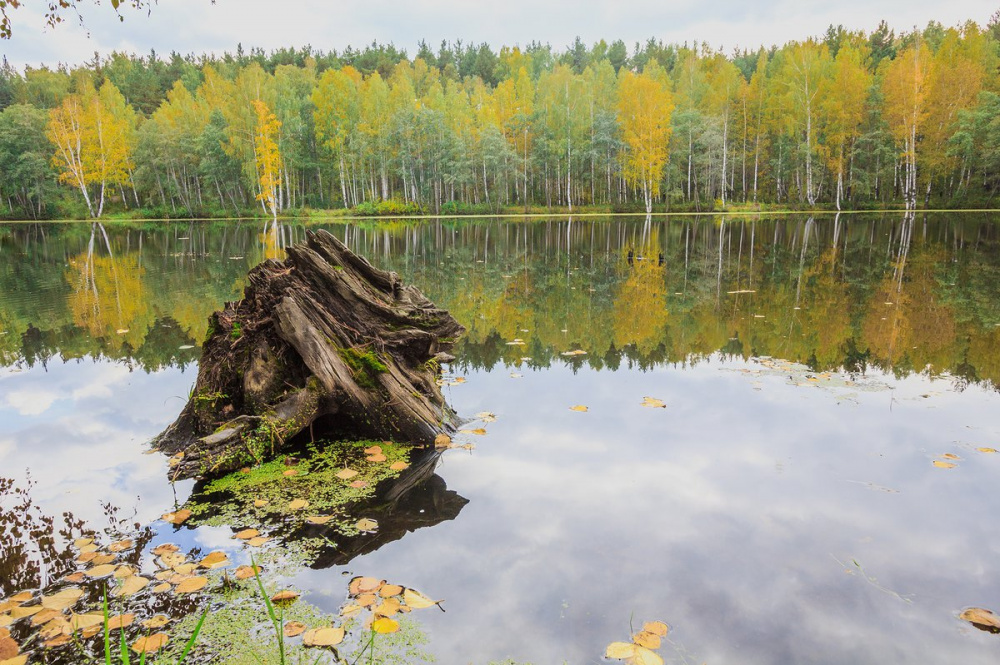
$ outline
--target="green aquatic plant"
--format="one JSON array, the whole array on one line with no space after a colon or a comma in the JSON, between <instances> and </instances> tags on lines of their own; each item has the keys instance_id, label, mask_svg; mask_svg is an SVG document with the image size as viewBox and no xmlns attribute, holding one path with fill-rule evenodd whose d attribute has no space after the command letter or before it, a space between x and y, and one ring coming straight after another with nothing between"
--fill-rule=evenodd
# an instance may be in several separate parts
<instances>
[{"instance_id":1,"label":"green aquatic plant","mask_svg":"<svg viewBox=\"0 0 1000 665\"><path fill-rule=\"evenodd\" d=\"M107 589L105 588L103 596L103 630L105 665L131 665L131 658L129 648L126 642L124 628L119 628L119 639L116 645L117 649L117 660L113 657L114 650L112 644L109 607L107 597ZM206 607L193 627L191 634L178 657L170 661L171 665L181 665L190 653L197 641L210 609ZM145 665L149 651L143 650L140 655L139 665Z\"/></svg>"}]
</instances>

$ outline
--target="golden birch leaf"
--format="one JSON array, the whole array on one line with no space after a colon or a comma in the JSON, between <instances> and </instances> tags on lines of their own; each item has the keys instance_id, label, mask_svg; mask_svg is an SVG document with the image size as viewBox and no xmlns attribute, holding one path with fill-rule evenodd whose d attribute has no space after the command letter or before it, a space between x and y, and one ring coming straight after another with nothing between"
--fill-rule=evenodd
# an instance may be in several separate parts
<instances>
[{"instance_id":1,"label":"golden birch leaf","mask_svg":"<svg viewBox=\"0 0 1000 665\"><path fill-rule=\"evenodd\" d=\"M934 466L938 468L949 469L955 468L957 466L953 463L939 460L935 460L933 463Z\"/></svg>"},{"instance_id":2,"label":"golden birch leaf","mask_svg":"<svg viewBox=\"0 0 1000 665\"><path fill-rule=\"evenodd\" d=\"M605 658L622 660L632 658L635 654L637 648L635 644L620 642L613 642L606 647Z\"/></svg>"},{"instance_id":3,"label":"golden birch leaf","mask_svg":"<svg viewBox=\"0 0 1000 665\"><path fill-rule=\"evenodd\" d=\"M233 537L237 539L244 540L248 540L257 536L261 533L257 530L252 528L248 528L240 531L236 533Z\"/></svg>"},{"instance_id":4,"label":"golden birch leaf","mask_svg":"<svg viewBox=\"0 0 1000 665\"><path fill-rule=\"evenodd\" d=\"M408 462L398 461L393 463L389 466L390 470L396 471L400 471L404 470L409 467Z\"/></svg>"},{"instance_id":5,"label":"golden birch leaf","mask_svg":"<svg viewBox=\"0 0 1000 665\"><path fill-rule=\"evenodd\" d=\"M959 618L969 622L977 626L982 626L992 630L1000 630L1000 616L988 609L973 607L965 610L960 614Z\"/></svg>"},{"instance_id":6,"label":"golden birch leaf","mask_svg":"<svg viewBox=\"0 0 1000 665\"><path fill-rule=\"evenodd\" d=\"M372 631L381 634L385 634L397 632L399 629L399 623L392 619L385 617L381 617L372 622Z\"/></svg>"},{"instance_id":7,"label":"golden birch leaf","mask_svg":"<svg viewBox=\"0 0 1000 665\"><path fill-rule=\"evenodd\" d=\"M181 594L192 593L200 590L206 586L209 580L205 577L199 576L195 576L182 580L173 591L177 594Z\"/></svg>"},{"instance_id":8,"label":"golden birch leaf","mask_svg":"<svg viewBox=\"0 0 1000 665\"><path fill-rule=\"evenodd\" d=\"M147 637L143 637L136 641L132 646L132 650L139 654L148 653L154 653L166 645L169 640L168 636L164 633L156 633Z\"/></svg>"},{"instance_id":9,"label":"golden birch leaf","mask_svg":"<svg viewBox=\"0 0 1000 665\"><path fill-rule=\"evenodd\" d=\"M287 508L294 511L303 509L309 506L308 501L301 499L297 499L292 501L288 504Z\"/></svg>"},{"instance_id":10,"label":"golden birch leaf","mask_svg":"<svg viewBox=\"0 0 1000 665\"><path fill-rule=\"evenodd\" d=\"M69 608L76 604L79 599L84 595L84 591L78 587L67 588L48 596L43 596L41 600L41 606L50 609L61 611Z\"/></svg>"},{"instance_id":11,"label":"golden birch leaf","mask_svg":"<svg viewBox=\"0 0 1000 665\"><path fill-rule=\"evenodd\" d=\"M170 622L170 618L162 614L158 614L149 619L142 622L141 625L146 628L153 630L164 627Z\"/></svg>"},{"instance_id":12,"label":"golden birch leaf","mask_svg":"<svg viewBox=\"0 0 1000 665\"><path fill-rule=\"evenodd\" d=\"M380 587L378 592L381 597L386 598L399 595L403 593L403 586L392 584L385 584Z\"/></svg>"},{"instance_id":13,"label":"golden birch leaf","mask_svg":"<svg viewBox=\"0 0 1000 665\"><path fill-rule=\"evenodd\" d=\"M406 605L414 609L422 609L437 605L442 602L441 600L435 601L429 598L418 591L407 587L403 592L403 599Z\"/></svg>"},{"instance_id":14,"label":"golden birch leaf","mask_svg":"<svg viewBox=\"0 0 1000 665\"><path fill-rule=\"evenodd\" d=\"M657 621L648 622L643 625L643 631L649 632L662 637L666 636L669 631L669 626L663 622Z\"/></svg>"},{"instance_id":15,"label":"golden birch leaf","mask_svg":"<svg viewBox=\"0 0 1000 665\"><path fill-rule=\"evenodd\" d=\"M372 532L378 529L378 525L377 521L367 518L363 518L357 522L355 526L359 531L364 532Z\"/></svg>"},{"instance_id":16,"label":"golden birch leaf","mask_svg":"<svg viewBox=\"0 0 1000 665\"><path fill-rule=\"evenodd\" d=\"M109 630L114 630L130 626L134 622L135 616L134 614L123 614L110 617L108 621L108 626Z\"/></svg>"},{"instance_id":17,"label":"golden birch leaf","mask_svg":"<svg viewBox=\"0 0 1000 665\"><path fill-rule=\"evenodd\" d=\"M125 579L121 586L112 591L112 594L119 597L126 596L131 596L145 588L149 583L148 579L139 575L134 575Z\"/></svg>"},{"instance_id":18,"label":"golden birch leaf","mask_svg":"<svg viewBox=\"0 0 1000 665\"><path fill-rule=\"evenodd\" d=\"M295 600L301 595L297 592L289 590L285 590L274 594L271 598L271 602L290 602Z\"/></svg>"},{"instance_id":19,"label":"golden birch leaf","mask_svg":"<svg viewBox=\"0 0 1000 665\"><path fill-rule=\"evenodd\" d=\"M239 580L245 580L253 577L263 569L259 566L256 566L256 573L254 567L245 565L241 565L235 570L234 576Z\"/></svg>"},{"instance_id":20,"label":"golden birch leaf","mask_svg":"<svg viewBox=\"0 0 1000 665\"><path fill-rule=\"evenodd\" d=\"M198 565L199 566L210 570L229 565L230 561L227 554L221 551L214 551L201 560Z\"/></svg>"},{"instance_id":21,"label":"golden birch leaf","mask_svg":"<svg viewBox=\"0 0 1000 665\"><path fill-rule=\"evenodd\" d=\"M570 410L578 412L588 412L589 410L587 406L581 405L577 405L570 407Z\"/></svg>"},{"instance_id":22,"label":"golden birch leaf","mask_svg":"<svg viewBox=\"0 0 1000 665\"><path fill-rule=\"evenodd\" d=\"M306 625L297 621L289 621L284 626L283 631L285 636L291 638L299 635L306 631Z\"/></svg>"},{"instance_id":23,"label":"golden birch leaf","mask_svg":"<svg viewBox=\"0 0 1000 665\"><path fill-rule=\"evenodd\" d=\"M636 646L636 652L634 656L632 662L635 665L663 665L664 661L658 654L646 648L640 646Z\"/></svg>"},{"instance_id":24,"label":"golden birch leaf","mask_svg":"<svg viewBox=\"0 0 1000 665\"><path fill-rule=\"evenodd\" d=\"M112 564L103 564L92 567L84 572L88 577L95 578L99 578L106 577L114 573L116 567Z\"/></svg>"},{"instance_id":25,"label":"golden birch leaf","mask_svg":"<svg viewBox=\"0 0 1000 665\"><path fill-rule=\"evenodd\" d=\"M349 480L360 474L359 472L349 468L345 468L336 473L335 476L343 480Z\"/></svg>"},{"instance_id":26,"label":"golden birch leaf","mask_svg":"<svg viewBox=\"0 0 1000 665\"><path fill-rule=\"evenodd\" d=\"M303 644L306 646L322 646L320 647L334 646L341 643L344 639L345 633L342 628L328 627L309 630L303 636Z\"/></svg>"},{"instance_id":27,"label":"golden birch leaf","mask_svg":"<svg viewBox=\"0 0 1000 665\"><path fill-rule=\"evenodd\" d=\"M642 631L633 635L633 642L637 645L649 649L658 649L661 645L661 637L649 631Z\"/></svg>"}]
</instances>

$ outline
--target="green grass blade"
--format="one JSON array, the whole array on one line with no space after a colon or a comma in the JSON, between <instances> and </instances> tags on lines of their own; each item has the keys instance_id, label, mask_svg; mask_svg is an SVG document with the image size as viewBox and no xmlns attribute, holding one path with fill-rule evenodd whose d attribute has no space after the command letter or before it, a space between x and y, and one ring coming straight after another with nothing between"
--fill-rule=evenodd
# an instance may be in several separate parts
<instances>
[{"instance_id":1,"label":"green grass blade","mask_svg":"<svg viewBox=\"0 0 1000 665\"><path fill-rule=\"evenodd\" d=\"M105 665L112 665L109 620L109 610L107 598L107 588L105 584L103 596L103 622L105 661Z\"/></svg>"},{"instance_id":2,"label":"green grass blade","mask_svg":"<svg viewBox=\"0 0 1000 665\"><path fill-rule=\"evenodd\" d=\"M120 630L120 653L122 665L130 665L130 658L129 653L128 646L125 639L124 630Z\"/></svg>"},{"instance_id":3,"label":"green grass blade","mask_svg":"<svg viewBox=\"0 0 1000 665\"><path fill-rule=\"evenodd\" d=\"M177 665L181 665L186 657L193 647L196 641L210 610L210 606L206 606L205 610L196 625L177 662Z\"/></svg>"}]
</instances>

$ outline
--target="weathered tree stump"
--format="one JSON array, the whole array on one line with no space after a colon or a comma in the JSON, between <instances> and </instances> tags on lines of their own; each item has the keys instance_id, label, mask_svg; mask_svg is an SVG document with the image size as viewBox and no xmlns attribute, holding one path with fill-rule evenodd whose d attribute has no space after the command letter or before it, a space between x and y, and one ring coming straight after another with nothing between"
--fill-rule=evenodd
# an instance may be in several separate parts
<instances>
[{"instance_id":1,"label":"weathered tree stump","mask_svg":"<svg viewBox=\"0 0 1000 665\"><path fill-rule=\"evenodd\" d=\"M446 310L439 309L414 286L404 286L396 274L376 269L327 232L308 232L306 241L288 249L286 261L268 260L250 271L243 299L212 315L194 392L176 421L153 442L156 448L172 455L170 478L219 475L273 457L290 438L305 430L426 445L450 429L450 414L436 382L440 363L452 359L447 352L464 329Z\"/></svg>"}]
</instances>

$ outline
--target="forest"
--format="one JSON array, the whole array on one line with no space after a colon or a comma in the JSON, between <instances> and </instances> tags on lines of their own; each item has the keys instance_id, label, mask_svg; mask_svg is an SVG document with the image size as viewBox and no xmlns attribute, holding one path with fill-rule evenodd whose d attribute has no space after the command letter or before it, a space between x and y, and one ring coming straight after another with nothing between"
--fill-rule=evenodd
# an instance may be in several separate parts
<instances>
[{"instance_id":1,"label":"forest","mask_svg":"<svg viewBox=\"0 0 1000 665\"><path fill-rule=\"evenodd\" d=\"M613 212L749 209L825 209L991 207L1000 179L1000 18L946 28L939 23L898 35L884 23L870 34L831 26L824 35L775 47L722 53L707 45L584 43L579 39L563 51L535 42L523 48L444 41L436 51L422 41L414 58L389 44L326 52L307 47L266 53L258 48L219 55L97 54L86 65L0 69L0 193L6 218L290 216L337 209L363 215L458 214L552 210Z\"/></svg>"}]
</instances>

